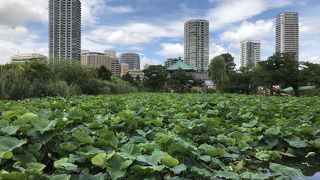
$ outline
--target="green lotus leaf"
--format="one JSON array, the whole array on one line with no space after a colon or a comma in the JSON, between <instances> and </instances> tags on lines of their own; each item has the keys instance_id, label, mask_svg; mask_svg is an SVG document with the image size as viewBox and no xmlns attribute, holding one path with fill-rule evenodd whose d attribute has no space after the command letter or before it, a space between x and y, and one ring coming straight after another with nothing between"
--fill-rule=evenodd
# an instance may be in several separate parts
<instances>
[{"instance_id":1,"label":"green lotus leaf","mask_svg":"<svg viewBox=\"0 0 320 180\"><path fill-rule=\"evenodd\" d=\"M290 146L291 146L295 148L305 148L309 146L307 141L305 140L301 140L301 138L296 136L293 136L283 139L288 142Z\"/></svg>"},{"instance_id":2,"label":"green lotus leaf","mask_svg":"<svg viewBox=\"0 0 320 180\"><path fill-rule=\"evenodd\" d=\"M125 157L133 159L135 159L139 156L141 155L141 148L134 144L128 143L124 145L123 145L120 150L123 152L121 154Z\"/></svg>"},{"instance_id":3,"label":"green lotus leaf","mask_svg":"<svg viewBox=\"0 0 320 180\"><path fill-rule=\"evenodd\" d=\"M91 159L92 164L93 164L103 169L106 168L107 164L107 160L108 160L115 154L114 150L112 153L108 154L104 153L100 153L96 155L96 156Z\"/></svg>"},{"instance_id":4,"label":"green lotus leaf","mask_svg":"<svg viewBox=\"0 0 320 180\"><path fill-rule=\"evenodd\" d=\"M160 162L167 166L171 168L178 166L180 162L178 162L180 161L176 159L171 156L172 155L167 154L163 154L160 158Z\"/></svg>"},{"instance_id":5,"label":"green lotus leaf","mask_svg":"<svg viewBox=\"0 0 320 180\"><path fill-rule=\"evenodd\" d=\"M8 135L12 135L16 134L16 133L19 129L19 127L17 126L7 126L0 129L0 134Z\"/></svg>"},{"instance_id":6,"label":"green lotus leaf","mask_svg":"<svg viewBox=\"0 0 320 180\"><path fill-rule=\"evenodd\" d=\"M255 157L260 160L263 161L269 161L271 157L271 154L269 152L263 151L261 152L259 152L255 154Z\"/></svg>"},{"instance_id":7,"label":"green lotus leaf","mask_svg":"<svg viewBox=\"0 0 320 180\"><path fill-rule=\"evenodd\" d=\"M23 119L25 121L29 122L37 119L38 117L36 114L32 113L27 113L23 115L22 114L21 119Z\"/></svg>"},{"instance_id":8,"label":"green lotus leaf","mask_svg":"<svg viewBox=\"0 0 320 180\"><path fill-rule=\"evenodd\" d=\"M64 151L68 152L72 152L76 150L76 149L79 147L73 144L68 142L63 142L65 143L60 144L60 148Z\"/></svg>"},{"instance_id":9,"label":"green lotus leaf","mask_svg":"<svg viewBox=\"0 0 320 180\"><path fill-rule=\"evenodd\" d=\"M94 140L90 135L83 131L78 131L72 134L72 136L78 140L80 142L86 144L93 144L94 142Z\"/></svg>"},{"instance_id":10,"label":"green lotus leaf","mask_svg":"<svg viewBox=\"0 0 320 180\"><path fill-rule=\"evenodd\" d=\"M56 121L50 121L46 119L42 118L38 118L33 121L34 128L37 132L38 130L42 135L45 132L53 129L56 123Z\"/></svg>"},{"instance_id":11,"label":"green lotus leaf","mask_svg":"<svg viewBox=\"0 0 320 180\"><path fill-rule=\"evenodd\" d=\"M273 127L268 129L267 129L264 134L270 136L276 136L280 134L281 132L281 128L279 127Z\"/></svg>"},{"instance_id":12,"label":"green lotus leaf","mask_svg":"<svg viewBox=\"0 0 320 180\"><path fill-rule=\"evenodd\" d=\"M228 137L223 134L221 134L217 136L218 141L225 144L230 145L235 145L236 144L236 140L232 138Z\"/></svg>"},{"instance_id":13,"label":"green lotus leaf","mask_svg":"<svg viewBox=\"0 0 320 180\"><path fill-rule=\"evenodd\" d=\"M43 164L36 162L32 162L27 164L27 168L26 170L27 174L33 175L42 174L43 172L43 170L46 166Z\"/></svg>"},{"instance_id":14,"label":"green lotus leaf","mask_svg":"<svg viewBox=\"0 0 320 180\"><path fill-rule=\"evenodd\" d=\"M0 179L7 180L27 180L28 178L28 174L27 174L23 172L7 172L3 170L1 171L0 172Z\"/></svg>"},{"instance_id":15,"label":"green lotus leaf","mask_svg":"<svg viewBox=\"0 0 320 180\"><path fill-rule=\"evenodd\" d=\"M170 169L173 173L174 171L174 174L178 175L179 174L182 172L186 171L187 170L187 166L184 164L179 164L179 165L175 167Z\"/></svg>"},{"instance_id":16,"label":"green lotus leaf","mask_svg":"<svg viewBox=\"0 0 320 180\"><path fill-rule=\"evenodd\" d=\"M22 146L23 145L27 143L27 140L20 140L16 138L12 137L0 137L0 159L4 158L6 159L8 159L12 158L13 155L11 151Z\"/></svg>"},{"instance_id":17,"label":"green lotus leaf","mask_svg":"<svg viewBox=\"0 0 320 180\"><path fill-rule=\"evenodd\" d=\"M302 176L301 171L300 169L297 169L285 166L280 164L274 163L270 163L269 166L270 170L279 175L283 175L291 177L291 178L296 177L300 177Z\"/></svg>"},{"instance_id":18,"label":"green lotus leaf","mask_svg":"<svg viewBox=\"0 0 320 180\"><path fill-rule=\"evenodd\" d=\"M215 171L215 173L214 177L229 179L232 180L230 179L234 180L238 180L240 179L240 175L236 173L232 172L224 171Z\"/></svg>"},{"instance_id":19,"label":"green lotus leaf","mask_svg":"<svg viewBox=\"0 0 320 180\"><path fill-rule=\"evenodd\" d=\"M107 171L112 178L113 180L121 178L124 176L125 176L127 169L132 163L133 162L132 160L128 160L123 157L120 155L116 153L108 160L107 161Z\"/></svg>"},{"instance_id":20,"label":"green lotus leaf","mask_svg":"<svg viewBox=\"0 0 320 180\"><path fill-rule=\"evenodd\" d=\"M49 180L70 180L71 179L71 175L61 174L59 175L54 175L49 178Z\"/></svg>"},{"instance_id":21,"label":"green lotus leaf","mask_svg":"<svg viewBox=\"0 0 320 180\"><path fill-rule=\"evenodd\" d=\"M54 167L57 169L64 169L72 171L72 170L76 170L77 168L77 166L72 163L69 163L68 160L70 159L66 158L63 158L54 162Z\"/></svg>"}]
</instances>

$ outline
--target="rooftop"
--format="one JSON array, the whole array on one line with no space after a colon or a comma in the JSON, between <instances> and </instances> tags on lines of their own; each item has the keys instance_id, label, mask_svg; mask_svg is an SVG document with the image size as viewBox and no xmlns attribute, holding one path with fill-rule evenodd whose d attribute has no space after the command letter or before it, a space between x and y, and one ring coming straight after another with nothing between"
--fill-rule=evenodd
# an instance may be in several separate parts
<instances>
[{"instance_id":1,"label":"rooftop","mask_svg":"<svg viewBox=\"0 0 320 180\"><path fill-rule=\"evenodd\" d=\"M190 71L196 70L190 66L182 61L183 60L179 60L178 62L174 64L169 67L168 68L169 71L183 70Z\"/></svg>"}]
</instances>

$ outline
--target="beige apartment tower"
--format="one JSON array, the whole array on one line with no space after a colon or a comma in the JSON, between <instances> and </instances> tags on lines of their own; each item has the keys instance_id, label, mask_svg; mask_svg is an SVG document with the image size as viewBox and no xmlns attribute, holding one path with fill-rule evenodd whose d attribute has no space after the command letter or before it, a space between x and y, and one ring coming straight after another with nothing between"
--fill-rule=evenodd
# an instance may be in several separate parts
<instances>
[{"instance_id":1,"label":"beige apartment tower","mask_svg":"<svg viewBox=\"0 0 320 180\"><path fill-rule=\"evenodd\" d=\"M299 61L299 16L297 12L283 12L278 15L276 21L276 52L279 53L294 53L295 55L295 59Z\"/></svg>"},{"instance_id":2,"label":"beige apartment tower","mask_svg":"<svg viewBox=\"0 0 320 180\"><path fill-rule=\"evenodd\" d=\"M200 72L206 72L208 71L209 59L209 22L206 20L191 20L187 22L186 22L184 26L184 55L185 63L191 66L195 69Z\"/></svg>"}]
</instances>

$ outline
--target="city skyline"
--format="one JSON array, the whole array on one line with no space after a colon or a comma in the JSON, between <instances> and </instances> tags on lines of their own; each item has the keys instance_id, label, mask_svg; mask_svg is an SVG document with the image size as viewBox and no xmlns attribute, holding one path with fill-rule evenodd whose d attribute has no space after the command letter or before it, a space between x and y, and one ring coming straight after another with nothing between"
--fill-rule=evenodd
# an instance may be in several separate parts
<instances>
[{"instance_id":1,"label":"city skyline","mask_svg":"<svg viewBox=\"0 0 320 180\"><path fill-rule=\"evenodd\" d=\"M239 44L242 39L256 39L261 40L262 61L274 53L275 40L275 19L280 12L297 11L301 18L301 34L300 49L302 61L309 57L315 62L320 62L317 50L319 40L317 28L320 22L315 18L320 8L320 4L315 1L299 1L287 0L279 2L269 3L265 0L255 0L249 5L241 0L214 1L198 2L193 0L186 2L180 2L163 1L146 4L146 2L139 0L130 3L129 1L113 2L98 0L91 1L81 0L82 4L83 28L82 49L87 49L99 52L109 49L115 50L119 54L128 51L134 51L141 55L141 66L148 64L163 64L167 58L183 56L183 24L188 20L198 18L207 19L210 23L210 59L215 55L227 52L232 53L236 58L236 63L240 67L240 51ZM41 53L48 56L46 28L47 0L36 0L32 9L26 10L27 2L19 0L9 2L0 2L1 7L16 8L20 13L27 13L21 18L8 16L11 21L4 20L0 21L0 35L2 47L0 51L1 64L8 62L10 57L18 52L25 53ZM169 7L161 13L159 6ZM254 8L251 12L247 12L249 7ZM43 12L44 16L36 15ZM5 11L0 8L0 13Z\"/></svg>"}]
</instances>

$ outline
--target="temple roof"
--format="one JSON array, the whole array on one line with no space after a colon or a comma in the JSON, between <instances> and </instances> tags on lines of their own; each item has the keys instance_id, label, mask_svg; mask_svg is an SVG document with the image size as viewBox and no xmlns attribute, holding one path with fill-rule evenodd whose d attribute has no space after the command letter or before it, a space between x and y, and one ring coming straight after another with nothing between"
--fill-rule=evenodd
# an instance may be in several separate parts
<instances>
[{"instance_id":1,"label":"temple roof","mask_svg":"<svg viewBox=\"0 0 320 180\"><path fill-rule=\"evenodd\" d=\"M192 67L185 63L181 60L178 61L178 62L174 64L169 67L168 68L169 71L184 70L189 71L193 71L194 69Z\"/></svg>"}]
</instances>

